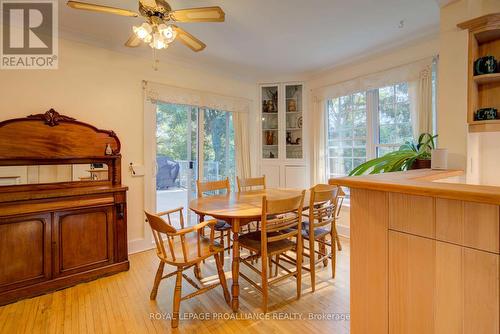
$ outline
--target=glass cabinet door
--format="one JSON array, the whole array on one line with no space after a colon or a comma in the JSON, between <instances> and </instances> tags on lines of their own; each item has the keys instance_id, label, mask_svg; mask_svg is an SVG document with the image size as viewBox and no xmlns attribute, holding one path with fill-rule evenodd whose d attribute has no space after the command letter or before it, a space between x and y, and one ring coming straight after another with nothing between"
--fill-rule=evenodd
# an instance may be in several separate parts
<instances>
[{"instance_id":1,"label":"glass cabinet door","mask_svg":"<svg viewBox=\"0 0 500 334\"><path fill-rule=\"evenodd\" d=\"M262 130L262 159L279 159L279 95L279 86L275 86L270 86L262 87L261 96L261 108Z\"/></svg>"},{"instance_id":2,"label":"glass cabinet door","mask_svg":"<svg viewBox=\"0 0 500 334\"><path fill-rule=\"evenodd\" d=\"M292 85L285 85L285 114L286 130L285 134L286 146L286 159L303 159L303 133L302 129L303 123L303 106L302 95L303 86L299 84Z\"/></svg>"}]
</instances>

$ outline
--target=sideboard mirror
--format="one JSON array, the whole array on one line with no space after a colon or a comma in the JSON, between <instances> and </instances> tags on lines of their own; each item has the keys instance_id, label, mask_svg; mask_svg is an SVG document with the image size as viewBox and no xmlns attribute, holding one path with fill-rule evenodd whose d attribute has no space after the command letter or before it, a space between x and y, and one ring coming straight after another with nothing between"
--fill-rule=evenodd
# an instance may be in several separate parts
<instances>
[{"instance_id":1,"label":"sideboard mirror","mask_svg":"<svg viewBox=\"0 0 500 334\"><path fill-rule=\"evenodd\" d=\"M33 165L11 166L0 166L0 186L24 185L45 184L68 182L84 182L109 181L109 169L106 163L91 163L89 164L68 164L46 165Z\"/></svg>"}]
</instances>

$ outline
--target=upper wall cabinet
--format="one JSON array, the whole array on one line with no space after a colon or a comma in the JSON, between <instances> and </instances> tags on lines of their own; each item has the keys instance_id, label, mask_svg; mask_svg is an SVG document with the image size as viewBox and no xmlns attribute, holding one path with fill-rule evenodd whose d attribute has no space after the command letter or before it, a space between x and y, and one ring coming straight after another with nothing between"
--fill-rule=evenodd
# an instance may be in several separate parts
<instances>
[{"instance_id":1,"label":"upper wall cabinet","mask_svg":"<svg viewBox=\"0 0 500 334\"><path fill-rule=\"evenodd\" d=\"M303 127L304 121L303 114L304 110L303 91L303 84L299 83L291 84L274 84L261 86L261 125L262 159L274 161L281 160L302 161L304 157L304 136Z\"/></svg>"},{"instance_id":2,"label":"upper wall cabinet","mask_svg":"<svg viewBox=\"0 0 500 334\"><path fill-rule=\"evenodd\" d=\"M483 132L500 131L500 13L495 13L476 18L459 24L458 27L469 31L469 39L468 44L469 48L468 61L468 123L470 132Z\"/></svg>"}]
</instances>

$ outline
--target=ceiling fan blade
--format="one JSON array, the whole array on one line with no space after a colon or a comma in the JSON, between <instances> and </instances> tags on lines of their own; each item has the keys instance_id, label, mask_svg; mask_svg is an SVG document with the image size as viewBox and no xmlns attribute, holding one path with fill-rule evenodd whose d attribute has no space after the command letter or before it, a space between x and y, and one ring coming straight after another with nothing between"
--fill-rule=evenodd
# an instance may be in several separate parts
<instances>
[{"instance_id":1,"label":"ceiling fan blade","mask_svg":"<svg viewBox=\"0 0 500 334\"><path fill-rule=\"evenodd\" d=\"M133 48L140 46L142 41L134 34L132 34L127 41L126 40L125 46Z\"/></svg>"},{"instance_id":2,"label":"ceiling fan blade","mask_svg":"<svg viewBox=\"0 0 500 334\"><path fill-rule=\"evenodd\" d=\"M68 1L67 4L71 8L91 11L98 12L107 13L124 16L133 17L137 17L138 15L137 13L129 10L112 7L82 2L76 1Z\"/></svg>"},{"instance_id":3,"label":"ceiling fan blade","mask_svg":"<svg viewBox=\"0 0 500 334\"><path fill-rule=\"evenodd\" d=\"M176 39L178 39L184 44L193 50L193 51L198 52L203 50L206 48L206 44L205 44L201 41L181 28L178 27L174 25L174 27L177 33L177 35Z\"/></svg>"},{"instance_id":4,"label":"ceiling fan blade","mask_svg":"<svg viewBox=\"0 0 500 334\"><path fill-rule=\"evenodd\" d=\"M211 7L195 8L178 10L170 12L170 18L175 21L180 22L223 22L225 19L225 13L219 6L215 6Z\"/></svg>"}]
</instances>

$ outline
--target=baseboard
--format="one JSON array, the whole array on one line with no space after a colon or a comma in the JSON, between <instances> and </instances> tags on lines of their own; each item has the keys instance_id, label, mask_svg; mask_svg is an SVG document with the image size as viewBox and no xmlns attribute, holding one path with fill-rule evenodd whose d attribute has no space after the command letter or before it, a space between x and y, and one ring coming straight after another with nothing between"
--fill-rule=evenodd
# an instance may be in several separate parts
<instances>
[{"instance_id":1,"label":"baseboard","mask_svg":"<svg viewBox=\"0 0 500 334\"><path fill-rule=\"evenodd\" d=\"M135 239L128 242L128 254L132 254L141 252L149 250L155 248L155 245L150 240L142 239Z\"/></svg>"}]
</instances>

